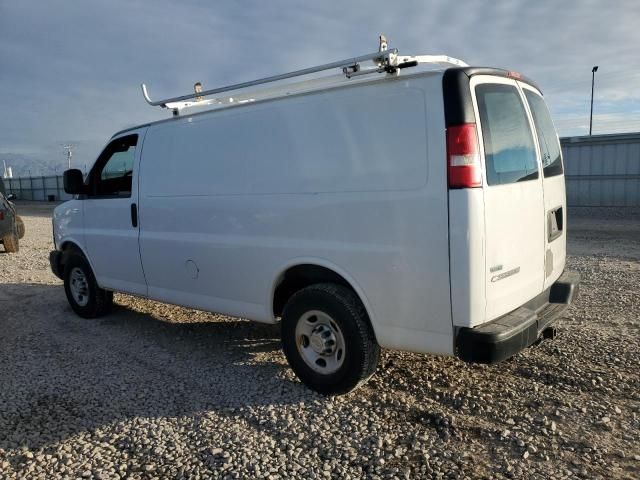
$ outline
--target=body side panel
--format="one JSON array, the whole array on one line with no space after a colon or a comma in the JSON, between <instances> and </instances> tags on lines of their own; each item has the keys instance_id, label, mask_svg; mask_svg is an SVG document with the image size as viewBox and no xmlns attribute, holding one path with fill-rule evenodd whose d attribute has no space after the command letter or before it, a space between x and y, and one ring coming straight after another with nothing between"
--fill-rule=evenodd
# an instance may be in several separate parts
<instances>
[{"instance_id":1,"label":"body side panel","mask_svg":"<svg viewBox=\"0 0 640 480\"><path fill-rule=\"evenodd\" d=\"M485 256L486 246L484 222L485 217L483 188L451 189L449 193L450 243L450 261L452 321L455 326L471 327L485 322L486 298L485 273Z\"/></svg>"},{"instance_id":2,"label":"body side panel","mask_svg":"<svg viewBox=\"0 0 640 480\"><path fill-rule=\"evenodd\" d=\"M334 265L338 273L351 280L369 311L378 341L384 346L451 355L453 343L449 296L446 172L441 76L429 76L335 92L327 92L270 102L272 110L260 113L258 106L248 112L260 120L261 130L251 128L252 118L244 119L242 133L217 120L236 112L213 112L196 120L182 119L185 129L197 126L182 139L163 129L181 125L179 121L150 127L143 149L140 191L141 255L152 298L263 321L274 321L270 296L284 265L292 265L296 258L320 258L325 265ZM205 130L220 148L189 151L184 139L201 139ZM181 186L168 183L172 162L179 162L185 177ZM177 144L181 147L169 159L162 156ZM306 167L299 170L299 156ZM224 140L233 135L234 143Z\"/></svg>"}]
</instances>

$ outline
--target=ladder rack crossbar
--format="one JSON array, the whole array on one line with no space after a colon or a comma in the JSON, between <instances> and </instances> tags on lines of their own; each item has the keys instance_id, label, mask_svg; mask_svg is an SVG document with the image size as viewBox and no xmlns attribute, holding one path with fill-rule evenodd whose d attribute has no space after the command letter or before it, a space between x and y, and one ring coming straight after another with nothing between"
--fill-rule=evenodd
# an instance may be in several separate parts
<instances>
[{"instance_id":1,"label":"ladder rack crossbar","mask_svg":"<svg viewBox=\"0 0 640 480\"><path fill-rule=\"evenodd\" d=\"M168 103L182 102L196 98L237 90L253 86L269 83L337 68L351 67L361 62L372 60L381 63L388 62L391 57L395 57L398 53L398 49L390 49L356 57L298 70L278 75L266 77L251 81L239 83L227 86L204 91L156 101L152 101L149 96L145 83L141 84L142 91L145 99L150 105L166 107Z\"/></svg>"},{"instance_id":2,"label":"ladder rack crossbar","mask_svg":"<svg viewBox=\"0 0 640 480\"><path fill-rule=\"evenodd\" d=\"M320 87L327 87L339 85L348 79L344 74L334 74L312 79L302 80L281 85L275 85L267 86L261 89L252 89L235 93L225 94L214 96L198 101L176 102L177 103L168 102L165 108L182 110L184 109L202 107L211 107L215 108L273 98L311 91Z\"/></svg>"}]
</instances>

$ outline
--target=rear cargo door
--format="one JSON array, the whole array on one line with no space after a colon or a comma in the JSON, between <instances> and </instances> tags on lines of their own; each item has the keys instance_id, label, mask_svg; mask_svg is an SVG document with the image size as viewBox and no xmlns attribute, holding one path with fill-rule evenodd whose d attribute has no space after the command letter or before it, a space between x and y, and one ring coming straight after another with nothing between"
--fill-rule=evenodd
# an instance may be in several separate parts
<instances>
[{"instance_id":1,"label":"rear cargo door","mask_svg":"<svg viewBox=\"0 0 640 480\"><path fill-rule=\"evenodd\" d=\"M562 155L559 139L543 97L537 90L527 84L521 83L521 87L527 102L535 128L538 148L538 155L541 163L545 218L545 233L544 237L545 251L545 274L544 289L548 288L563 272L566 259L566 194Z\"/></svg>"},{"instance_id":2,"label":"rear cargo door","mask_svg":"<svg viewBox=\"0 0 640 480\"><path fill-rule=\"evenodd\" d=\"M483 182L485 209L486 262L485 269L486 295L486 321L491 320L515 309L542 292L544 281L544 198L535 139L531 121L522 92L514 79L486 76L476 76L471 80L476 118L480 126L478 132L483 164Z\"/></svg>"}]
</instances>

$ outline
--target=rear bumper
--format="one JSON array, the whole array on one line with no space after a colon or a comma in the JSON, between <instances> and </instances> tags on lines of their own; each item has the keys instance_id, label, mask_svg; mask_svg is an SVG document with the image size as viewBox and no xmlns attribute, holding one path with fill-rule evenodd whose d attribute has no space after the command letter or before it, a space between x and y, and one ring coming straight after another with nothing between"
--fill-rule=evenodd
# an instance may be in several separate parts
<instances>
[{"instance_id":1,"label":"rear bumper","mask_svg":"<svg viewBox=\"0 0 640 480\"><path fill-rule=\"evenodd\" d=\"M456 356L465 361L477 363L496 363L508 358L534 343L542 335L544 330L551 326L554 322L578 296L580 277L578 273L573 271L565 271L551 287L521 307L499 318L475 328L459 328L456 337Z\"/></svg>"},{"instance_id":2,"label":"rear bumper","mask_svg":"<svg viewBox=\"0 0 640 480\"><path fill-rule=\"evenodd\" d=\"M59 278L63 279L62 265L61 262L62 252L55 250L50 252L49 256L49 260L52 272Z\"/></svg>"}]
</instances>

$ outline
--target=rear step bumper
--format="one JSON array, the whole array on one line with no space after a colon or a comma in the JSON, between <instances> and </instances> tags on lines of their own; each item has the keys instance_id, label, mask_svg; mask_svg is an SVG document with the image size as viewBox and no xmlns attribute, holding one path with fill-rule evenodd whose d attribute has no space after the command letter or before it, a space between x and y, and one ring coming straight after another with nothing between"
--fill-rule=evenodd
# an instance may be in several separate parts
<instances>
[{"instance_id":1,"label":"rear step bumper","mask_svg":"<svg viewBox=\"0 0 640 480\"><path fill-rule=\"evenodd\" d=\"M465 361L479 363L496 363L508 358L537 341L552 324L578 296L580 276L576 271L565 271L551 287L521 307L499 318L475 328L460 328L457 333L456 340L456 356Z\"/></svg>"}]
</instances>

